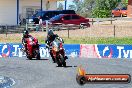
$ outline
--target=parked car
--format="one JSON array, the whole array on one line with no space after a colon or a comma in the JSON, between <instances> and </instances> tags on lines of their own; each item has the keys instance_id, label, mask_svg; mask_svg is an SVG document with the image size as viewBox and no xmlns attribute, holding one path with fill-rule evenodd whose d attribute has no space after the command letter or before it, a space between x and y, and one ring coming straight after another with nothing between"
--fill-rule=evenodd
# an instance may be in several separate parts
<instances>
[{"instance_id":1,"label":"parked car","mask_svg":"<svg viewBox=\"0 0 132 88\"><path fill-rule=\"evenodd\" d=\"M112 17L118 17L116 16L120 17L127 16L127 9L125 7L123 8L119 9L121 8L116 8L113 10L112 11Z\"/></svg>"},{"instance_id":2,"label":"parked car","mask_svg":"<svg viewBox=\"0 0 132 88\"><path fill-rule=\"evenodd\" d=\"M48 10L46 11L39 11L30 18L29 17L30 22L33 21L31 22L35 22L36 25L37 23L38 25L39 21L38 17L40 16L42 19L42 21L48 20L53 17L60 14L76 14L74 10Z\"/></svg>"},{"instance_id":3,"label":"parked car","mask_svg":"<svg viewBox=\"0 0 132 88\"><path fill-rule=\"evenodd\" d=\"M89 21L90 20L76 14L61 14L59 15L58 15L54 17L53 17L49 20L49 24L50 23L53 25L59 24L62 25L68 25L69 24L81 27L90 27ZM46 22L43 22L43 25L46 25Z\"/></svg>"}]
</instances>

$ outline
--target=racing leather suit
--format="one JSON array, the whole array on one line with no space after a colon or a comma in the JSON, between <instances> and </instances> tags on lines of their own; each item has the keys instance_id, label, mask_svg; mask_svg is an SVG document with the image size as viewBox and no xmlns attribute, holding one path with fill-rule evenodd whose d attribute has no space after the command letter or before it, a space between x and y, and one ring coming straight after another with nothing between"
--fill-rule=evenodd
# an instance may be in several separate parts
<instances>
[{"instance_id":1,"label":"racing leather suit","mask_svg":"<svg viewBox=\"0 0 132 88\"><path fill-rule=\"evenodd\" d=\"M27 55L27 49L28 51L27 46L27 38L32 38L33 41L34 39L31 35L27 35L25 38L23 35L22 40L22 44L24 48L24 50L26 53ZM32 52L31 48L29 52Z\"/></svg>"},{"instance_id":2,"label":"racing leather suit","mask_svg":"<svg viewBox=\"0 0 132 88\"><path fill-rule=\"evenodd\" d=\"M61 38L56 34L53 35L52 34L49 38L48 35L45 41L46 47L47 48L49 49L51 45L51 44L56 38L62 42L64 43L63 39ZM50 50L50 54L52 58L53 62L55 62L55 59L52 53L52 50Z\"/></svg>"}]
</instances>

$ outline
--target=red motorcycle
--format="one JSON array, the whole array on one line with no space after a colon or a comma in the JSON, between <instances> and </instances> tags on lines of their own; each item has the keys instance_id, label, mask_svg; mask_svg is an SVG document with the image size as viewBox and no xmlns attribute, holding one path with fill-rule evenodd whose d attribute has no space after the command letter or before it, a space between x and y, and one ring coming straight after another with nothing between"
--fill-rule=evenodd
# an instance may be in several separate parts
<instances>
[{"instance_id":1,"label":"red motorcycle","mask_svg":"<svg viewBox=\"0 0 132 88\"><path fill-rule=\"evenodd\" d=\"M38 61L40 59L40 55L39 48L38 40L35 38L30 37L32 38L27 38L27 46L26 44L27 48L26 55L29 60L32 60L32 58L36 58Z\"/></svg>"},{"instance_id":2,"label":"red motorcycle","mask_svg":"<svg viewBox=\"0 0 132 88\"><path fill-rule=\"evenodd\" d=\"M65 52L63 47L63 43L61 42L59 41L61 40L55 39L52 43L52 48L51 48L53 56L54 56L55 60L59 67L63 65L65 68L66 66L66 59L68 59L66 55L65 57Z\"/></svg>"}]
</instances>

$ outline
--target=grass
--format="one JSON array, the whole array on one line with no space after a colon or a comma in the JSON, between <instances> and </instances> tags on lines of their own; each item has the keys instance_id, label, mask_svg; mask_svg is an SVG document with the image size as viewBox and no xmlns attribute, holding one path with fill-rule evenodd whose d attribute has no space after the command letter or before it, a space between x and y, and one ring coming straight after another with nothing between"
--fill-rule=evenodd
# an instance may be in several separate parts
<instances>
[{"instance_id":1,"label":"grass","mask_svg":"<svg viewBox=\"0 0 132 88\"><path fill-rule=\"evenodd\" d=\"M91 38L87 37L89 38L63 38L66 45L67 44L132 44L132 38ZM41 38L40 40L42 41L39 42L44 43L44 40L43 42Z\"/></svg>"},{"instance_id":2,"label":"grass","mask_svg":"<svg viewBox=\"0 0 132 88\"><path fill-rule=\"evenodd\" d=\"M132 44L132 37L122 37L124 38L119 37L113 38L114 37L104 38L106 37L101 38L97 37L99 38L95 37L90 37L92 38L88 37L77 37L71 38L73 37L68 38L66 37L62 37L64 40L65 44ZM14 34L12 35L7 35L9 36L4 35L0 35L0 43L21 43L21 40L22 34ZM45 40L44 38L47 36L43 35L37 34L39 35L32 35L35 36L38 38L39 42L39 43L44 44L45 43L44 39Z\"/></svg>"}]
</instances>

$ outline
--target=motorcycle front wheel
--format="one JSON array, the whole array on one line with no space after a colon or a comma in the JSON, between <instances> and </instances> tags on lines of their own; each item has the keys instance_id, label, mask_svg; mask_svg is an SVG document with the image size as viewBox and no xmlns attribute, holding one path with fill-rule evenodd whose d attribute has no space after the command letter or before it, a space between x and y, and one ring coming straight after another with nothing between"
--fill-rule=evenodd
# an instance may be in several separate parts
<instances>
[{"instance_id":1,"label":"motorcycle front wheel","mask_svg":"<svg viewBox=\"0 0 132 88\"><path fill-rule=\"evenodd\" d=\"M56 62L57 62L58 67L61 67L62 65L62 64L58 58Z\"/></svg>"},{"instance_id":2,"label":"motorcycle front wheel","mask_svg":"<svg viewBox=\"0 0 132 88\"><path fill-rule=\"evenodd\" d=\"M39 50L36 50L35 53L36 55L36 59L39 60L40 60L40 55Z\"/></svg>"},{"instance_id":3,"label":"motorcycle front wheel","mask_svg":"<svg viewBox=\"0 0 132 88\"><path fill-rule=\"evenodd\" d=\"M66 67L66 62L64 57L60 54L60 59L63 66Z\"/></svg>"},{"instance_id":4,"label":"motorcycle front wheel","mask_svg":"<svg viewBox=\"0 0 132 88\"><path fill-rule=\"evenodd\" d=\"M39 52L36 59L39 60L40 60L40 54Z\"/></svg>"},{"instance_id":5,"label":"motorcycle front wheel","mask_svg":"<svg viewBox=\"0 0 132 88\"><path fill-rule=\"evenodd\" d=\"M32 60L32 57L28 56L27 58L30 60Z\"/></svg>"}]
</instances>

